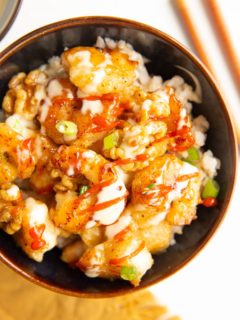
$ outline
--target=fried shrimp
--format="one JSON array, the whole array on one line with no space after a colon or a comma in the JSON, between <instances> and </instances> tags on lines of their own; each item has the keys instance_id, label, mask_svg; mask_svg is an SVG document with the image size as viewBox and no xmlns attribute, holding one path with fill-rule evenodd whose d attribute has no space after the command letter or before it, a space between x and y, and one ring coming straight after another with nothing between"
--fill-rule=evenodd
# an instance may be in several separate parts
<instances>
[{"instance_id":1,"label":"fried shrimp","mask_svg":"<svg viewBox=\"0 0 240 320\"><path fill-rule=\"evenodd\" d=\"M75 192L59 193L56 194L56 200L57 204L56 209L52 211L52 218L55 224L65 230L74 233L79 233L85 227L94 226L97 224L105 225L110 224L117 220L124 208L127 195L128 195L125 185L118 176L118 172L113 168L107 168L108 162L100 155L91 150L87 150L77 146L73 145L68 147L61 146L52 159L53 166L68 176L73 177L84 176L87 182L85 193L79 195ZM79 190L84 187L79 185Z\"/></svg>"},{"instance_id":2,"label":"fried shrimp","mask_svg":"<svg viewBox=\"0 0 240 320\"><path fill-rule=\"evenodd\" d=\"M19 134L12 130L8 125L4 123L0 123L0 185L4 183L11 182L18 177L24 179L29 178L33 172L35 167L36 161L34 154L34 138L29 138L25 139Z\"/></svg>"},{"instance_id":3,"label":"fried shrimp","mask_svg":"<svg viewBox=\"0 0 240 320\"><path fill-rule=\"evenodd\" d=\"M75 47L64 52L62 56L63 64L69 73L71 81L79 88L81 95L100 95L108 93L118 93L123 91L130 87L136 79L136 68L138 64L136 61L131 61L128 55L123 53L118 50L102 50L90 47Z\"/></svg>"},{"instance_id":4,"label":"fried shrimp","mask_svg":"<svg viewBox=\"0 0 240 320\"><path fill-rule=\"evenodd\" d=\"M194 166L180 160L174 155L167 155L155 160L146 168L136 173L132 183L132 203L135 205L141 204L146 208L143 211L150 209L150 213L155 211L155 214L162 216L162 219L166 218L169 223L173 225L181 225L190 224L196 213L196 208L199 202L199 197L201 181L201 176L199 170ZM138 222L141 218L137 218Z\"/></svg>"},{"instance_id":5,"label":"fried shrimp","mask_svg":"<svg viewBox=\"0 0 240 320\"><path fill-rule=\"evenodd\" d=\"M145 243L139 235L136 227L133 222L130 225L113 236L109 231L109 240L86 250L77 263L77 266L82 270L90 277L98 277L96 276L111 278L125 278L125 280L129 280L136 287L147 270L151 268L153 261L151 255L146 247Z\"/></svg>"}]
</instances>

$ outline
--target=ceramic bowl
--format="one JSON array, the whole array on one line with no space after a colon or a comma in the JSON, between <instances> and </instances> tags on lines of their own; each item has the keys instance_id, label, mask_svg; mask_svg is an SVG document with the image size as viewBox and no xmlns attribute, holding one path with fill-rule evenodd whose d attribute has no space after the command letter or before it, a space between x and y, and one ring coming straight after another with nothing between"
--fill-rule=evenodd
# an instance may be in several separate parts
<instances>
[{"instance_id":1,"label":"ceramic bowl","mask_svg":"<svg viewBox=\"0 0 240 320\"><path fill-rule=\"evenodd\" d=\"M205 116L210 124L206 146L206 149L211 149L216 157L221 160L221 167L217 178L221 187L218 205L211 209L200 206L198 210L198 219L184 229L183 235L176 236L176 244L170 247L166 252L154 256L154 265L143 278L139 287L135 288L123 280L111 281L104 279L86 277L82 272L70 268L59 259L60 252L57 248L46 254L43 262L39 263L29 259L15 243L13 238L3 232L0 232L0 259L10 267L28 279L47 288L66 294L82 297L105 297L129 293L156 283L172 275L192 259L208 242L221 222L228 208L234 186L236 174L236 141L231 120L227 108L213 79L205 67L191 52L165 33L146 25L137 22L111 17L82 17L58 22L43 27L23 37L11 45L0 54L0 99L2 99L7 89L8 82L12 75L22 70L27 72L45 63L50 57L60 54L66 47L83 46L90 46L95 43L97 36L109 37L117 40L122 39L132 44L136 50L152 61L148 65L149 71L166 79L170 78L176 74L183 76L188 83L193 85L191 78L176 66L180 66L187 69L197 77L202 87L203 97L201 104L193 105L193 112L194 116L201 114Z\"/></svg>"}]
</instances>

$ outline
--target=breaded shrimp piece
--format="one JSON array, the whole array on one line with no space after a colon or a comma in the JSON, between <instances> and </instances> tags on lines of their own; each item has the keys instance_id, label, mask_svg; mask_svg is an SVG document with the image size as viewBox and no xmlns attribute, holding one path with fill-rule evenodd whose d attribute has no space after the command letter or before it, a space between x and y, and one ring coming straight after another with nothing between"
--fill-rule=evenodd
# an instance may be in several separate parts
<instances>
[{"instance_id":1,"label":"breaded shrimp piece","mask_svg":"<svg viewBox=\"0 0 240 320\"><path fill-rule=\"evenodd\" d=\"M48 137L38 134L35 140L35 156L37 160L36 168L30 178L30 183L32 188L36 191L41 194L45 194L51 192L55 183L56 179L53 178L50 173L52 169L49 165L50 160L57 150L57 147Z\"/></svg>"},{"instance_id":2,"label":"breaded shrimp piece","mask_svg":"<svg viewBox=\"0 0 240 320\"><path fill-rule=\"evenodd\" d=\"M57 193L56 198L57 205L55 210L52 210L52 219L56 225L67 231L74 233L80 233L88 222L87 228L93 227L97 224L107 225L116 221L124 209L128 193L124 184L115 168L107 168L107 164L109 164L105 158L91 150L87 150L77 146L73 145L71 146L61 146L52 159L53 166L68 176L73 177L83 176L87 179L89 189L83 194L79 195L75 192Z\"/></svg>"},{"instance_id":3,"label":"breaded shrimp piece","mask_svg":"<svg viewBox=\"0 0 240 320\"><path fill-rule=\"evenodd\" d=\"M106 133L119 124L117 120L118 115L124 112L119 103L119 95L107 94L100 97L87 97L83 99L77 98L70 98L62 97L54 98L50 106L46 117L43 123L43 126L46 133L56 144L72 144L75 140L80 145L87 147L91 145L95 142L103 138ZM71 121L77 128L75 135L68 135L58 130L58 123L62 121Z\"/></svg>"},{"instance_id":4,"label":"breaded shrimp piece","mask_svg":"<svg viewBox=\"0 0 240 320\"><path fill-rule=\"evenodd\" d=\"M50 210L50 215L51 219L56 226L64 230L78 235L90 219L92 215L92 210L89 209L96 203L97 199L96 195L91 195L86 198L79 197L77 193L72 191L68 191L64 193L58 192L55 197L56 201L56 207Z\"/></svg>"},{"instance_id":5,"label":"breaded shrimp piece","mask_svg":"<svg viewBox=\"0 0 240 320\"><path fill-rule=\"evenodd\" d=\"M36 261L41 262L43 259L44 253L50 250L57 245L57 237L60 233L60 229L56 228L49 218L48 213L48 207L44 203L39 201L32 198L27 198L25 201L25 205L23 213L22 221L22 225L20 230L15 236L17 242L28 256Z\"/></svg>"},{"instance_id":6,"label":"breaded shrimp piece","mask_svg":"<svg viewBox=\"0 0 240 320\"><path fill-rule=\"evenodd\" d=\"M201 178L199 170L194 166L180 160L175 155L171 154L172 155L166 155L158 159L157 159L146 168L139 172L137 172L133 180L132 187L132 204L143 204L146 208L155 209L157 214L164 214L168 222L173 225L180 225L190 224L195 217L196 213L196 208L199 202Z\"/></svg>"},{"instance_id":7,"label":"breaded shrimp piece","mask_svg":"<svg viewBox=\"0 0 240 320\"><path fill-rule=\"evenodd\" d=\"M4 183L10 182L19 177L23 179L29 178L34 170L36 162L34 155L34 138L29 138L25 139L19 134L12 130L8 125L4 123L0 123L0 185Z\"/></svg>"},{"instance_id":8,"label":"breaded shrimp piece","mask_svg":"<svg viewBox=\"0 0 240 320\"><path fill-rule=\"evenodd\" d=\"M110 93L119 93L127 89L133 84L137 77L136 70L138 63L129 59L128 55L123 53L118 50L102 50L91 47L76 47L65 51L62 55L63 64L69 73L71 82L78 87L82 95L96 95Z\"/></svg>"},{"instance_id":9,"label":"breaded shrimp piece","mask_svg":"<svg viewBox=\"0 0 240 320\"><path fill-rule=\"evenodd\" d=\"M92 277L115 278L122 278L130 281L133 285L138 286L141 279L148 269L150 269L153 263L152 258L143 240L138 234L137 230L133 223L126 228L113 236L113 238L92 248L87 249L78 261L77 265L87 276ZM131 275L127 274L130 269L132 273Z\"/></svg>"},{"instance_id":10,"label":"breaded shrimp piece","mask_svg":"<svg viewBox=\"0 0 240 320\"><path fill-rule=\"evenodd\" d=\"M173 237L173 226L165 220L166 214L160 212L155 208L147 206L142 204L138 205L134 205L130 204L125 210L123 214L129 214L137 225L138 229L140 235L144 241L149 251L153 254L158 253L166 249L170 244Z\"/></svg>"},{"instance_id":11,"label":"breaded shrimp piece","mask_svg":"<svg viewBox=\"0 0 240 320\"><path fill-rule=\"evenodd\" d=\"M99 183L102 179L103 173L105 176L109 175L106 171L106 174L103 169L106 164L107 164L107 160L102 156L98 154L91 150L86 149L76 145L66 146L62 145L53 156L51 161L54 168L58 169L68 176L72 177L76 176L83 175L94 184Z\"/></svg>"}]
</instances>

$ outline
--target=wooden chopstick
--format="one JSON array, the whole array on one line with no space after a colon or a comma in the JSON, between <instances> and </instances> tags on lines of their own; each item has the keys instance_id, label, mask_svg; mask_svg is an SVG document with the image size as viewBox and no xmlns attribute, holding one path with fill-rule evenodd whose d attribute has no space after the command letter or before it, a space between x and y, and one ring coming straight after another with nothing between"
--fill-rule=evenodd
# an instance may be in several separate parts
<instances>
[{"instance_id":1,"label":"wooden chopstick","mask_svg":"<svg viewBox=\"0 0 240 320\"><path fill-rule=\"evenodd\" d=\"M208 13L212 19L214 23L215 30L217 34L220 41L221 47L225 55L226 62L227 62L229 66L232 71L232 73L238 92L240 92L239 87L240 89L240 59L237 55L229 33L220 8L216 1L217 0L204 0L205 5L205 9L206 7Z\"/></svg>"},{"instance_id":2,"label":"wooden chopstick","mask_svg":"<svg viewBox=\"0 0 240 320\"><path fill-rule=\"evenodd\" d=\"M185 0L174 0L173 3L174 4L177 11L181 18L181 21L185 27L185 30L196 52L199 57L208 68L210 71L214 76L214 77L217 81L222 93L224 92L221 87L211 63L209 59L208 60L208 55L205 49L204 48L204 44L202 43L200 35L193 21L193 16L191 12L190 12L187 4ZM236 121L232 114L231 110L228 108L229 113L237 135L238 143L240 146L240 130L237 125ZM224 100L227 102L225 95L224 96Z\"/></svg>"},{"instance_id":3,"label":"wooden chopstick","mask_svg":"<svg viewBox=\"0 0 240 320\"><path fill-rule=\"evenodd\" d=\"M172 3L176 4L176 8L182 19L181 20L184 24L186 33L190 39L193 46L194 47L197 54L204 63L212 73L214 73L206 51L205 50L203 45L201 42L199 34L194 24L192 19L192 15L188 9L188 7L185 1L183 0L176 0Z\"/></svg>"}]
</instances>

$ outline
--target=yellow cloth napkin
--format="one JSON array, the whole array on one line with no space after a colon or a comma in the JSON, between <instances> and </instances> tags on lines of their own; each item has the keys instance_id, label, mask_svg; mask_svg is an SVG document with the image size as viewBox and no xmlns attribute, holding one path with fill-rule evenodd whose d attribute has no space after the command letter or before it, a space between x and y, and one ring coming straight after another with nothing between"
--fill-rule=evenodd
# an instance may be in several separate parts
<instances>
[{"instance_id":1,"label":"yellow cloth napkin","mask_svg":"<svg viewBox=\"0 0 240 320\"><path fill-rule=\"evenodd\" d=\"M153 320L162 319L163 315L165 320L178 320L181 318L175 317L166 317L167 311L167 307L158 305L152 294L147 291L141 291L138 293L120 297L108 299L82 299L61 295L48 290L33 284L20 276L1 263L0 264L0 319L3 320L111 320Z\"/></svg>"}]
</instances>

